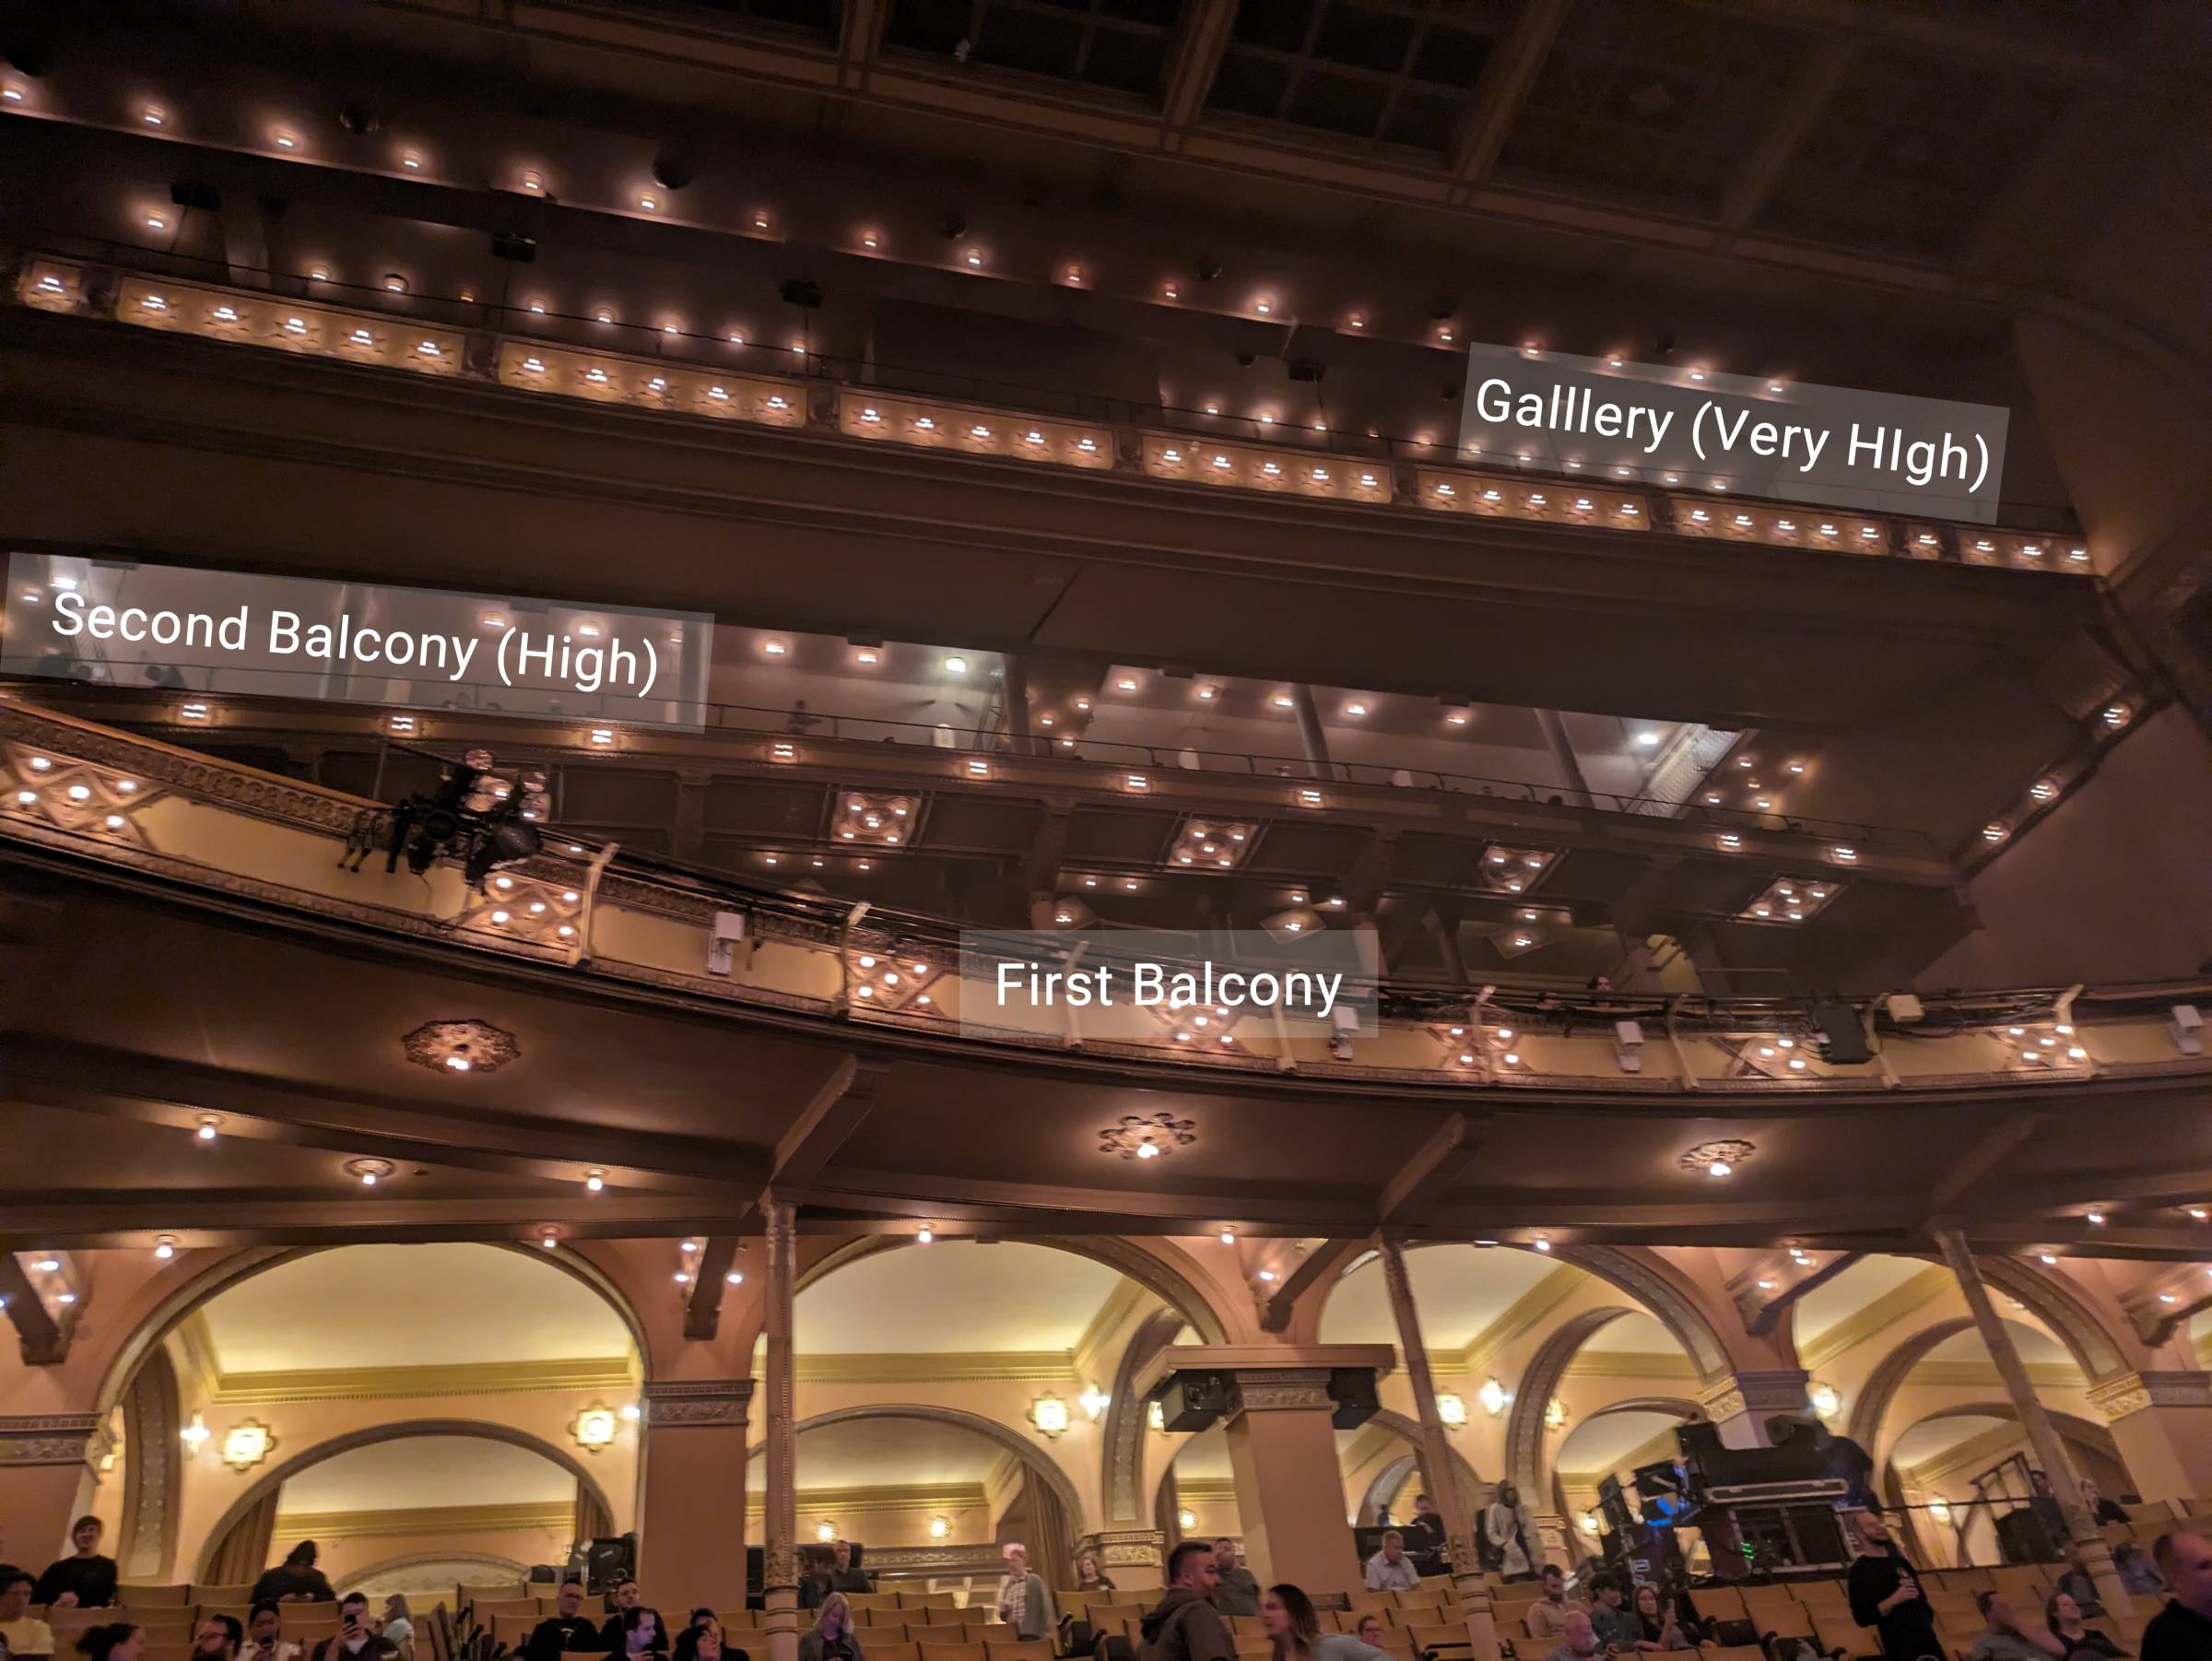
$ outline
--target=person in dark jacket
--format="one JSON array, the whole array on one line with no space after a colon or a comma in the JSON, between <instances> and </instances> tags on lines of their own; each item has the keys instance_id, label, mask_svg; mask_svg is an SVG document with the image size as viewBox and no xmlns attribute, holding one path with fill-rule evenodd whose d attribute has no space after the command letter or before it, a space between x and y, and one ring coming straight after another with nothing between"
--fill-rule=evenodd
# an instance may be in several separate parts
<instances>
[{"instance_id":1,"label":"person in dark jacket","mask_svg":"<svg viewBox=\"0 0 2212 1661\"><path fill-rule=\"evenodd\" d=\"M1253 1571L1240 1564L1237 1543L1232 1537L1220 1537L1212 1543L1218 1573L1218 1584L1212 1599L1218 1611L1223 1615L1255 1616L1260 1613L1261 1590Z\"/></svg>"},{"instance_id":2,"label":"person in dark jacket","mask_svg":"<svg viewBox=\"0 0 2212 1661\"><path fill-rule=\"evenodd\" d=\"M1180 1542L1171 1552L1168 1565L1169 1585L1159 1603L1140 1620L1144 1661L1233 1661L1234 1646L1227 1628L1211 1599L1218 1578L1218 1565L1210 1543L1193 1539Z\"/></svg>"},{"instance_id":3,"label":"person in dark jacket","mask_svg":"<svg viewBox=\"0 0 2212 1661\"><path fill-rule=\"evenodd\" d=\"M610 1656L618 1658L629 1654L653 1654L665 1656L669 1652L670 1634L657 1609L642 1605L640 1588L635 1577L624 1577L614 1589L615 1613L606 1621L601 1632L601 1642Z\"/></svg>"},{"instance_id":4,"label":"person in dark jacket","mask_svg":"<svg viewBox=\"0 0 2212 1661\"><path fill-rule=\"evenodd\" d=\"M582 1581L571 1576L562 1582L556 1596L556 1613L540 1621L532 1631L524 1646L524 1661L559 1661L562 1654L595 1651L601 1648L601 1625L582 1611L585 1590Z\"/></svg>"},{"instance_id":5,"label":"person in dark jacket","mask_svg":"<svg viewBox=\"0 0 2212 1661\"><path fill-rule=\"evenodd\" d=\"M1885 1661L1920 1661L1923 1656L1941 1656L1946 1653L1935 1632L1932 1608L1921 1590L1919 1573L1898 1548L1878 1507L1870 1507L1858 1515L1858 1533L1867 1550L1852 1563L1846 1584L1854 1622L1877 1630Z\"/></svg>"},{"instance_id":6,"label":"person in dark jacket","mask_svg":"<svg viewBox=\"0 0 2212 1661\"><path fill-rule=\"evenodd\" d=\"M834 1543L829 1565L818 1566L802 1581L800 1588L800 1608L806 1609L818 1608L831 1592L867 1594L875 1590L873 1583L865 1572L853 1566L851 1543L841 1539Z\"/></svg>"},{"instance_id":7,"label":"person in dark jacket","mask_svg":"<svg viewBox=\"0 0 2212 1661\"><path fill-rule=\"evenodd\" d=\"M253 1603L303 1599L318 1602L336 1602L336 1596L326 1577L316 1566L318 1548L312 1539L302 1539L288 1553L282 1563L265 1572L256 1581L250 1598Z\"/></svg>"},{"instance_id":8,"label":"person in dark jacket","mask_svg":"<svg viewBox=\"0 0 2212 1661\"><path fill-rule=\"evenodd\" d=\"M116 1602L117 1567L113 1559L98 1553L104 1526L97 1516L87 1514L74 1522L71 1534L75 1555L53 1561L38 1578L31 1602L50 1608L110 1607Z\"/></svg>"},{"instance_id":9,"label":"person in dark jacket","mask_svg":"<svg viewBox=\"0 0 2212 1661\"><path fill-rule=\"evenodd\" d=\"M2125 1657L2130 1654L2104 1632L2085 1624L2083 1609L2071 1595L2060 1590L2047 1601L2045 1612L2048 1632L2065 1647L2062 1653L2070 1658L2084 1654L2107 1658Z\"/></svg>"},{"instance_id":10,"label":"person in dark jacket","mask_svg":"<svg viewBox=\"0 0 2212 1661\"><path fill-rule=\"evenodd\" d=\"M2139 1653L2143 1661L2202 1661L2212 1653L2212 1539L2193 1532L2176 1532L2160 1537L2154 1547L2153 1559L2172 1594L2163 1610L2150 1620L2144 1632Z\"/></svg>"}]
</instances>

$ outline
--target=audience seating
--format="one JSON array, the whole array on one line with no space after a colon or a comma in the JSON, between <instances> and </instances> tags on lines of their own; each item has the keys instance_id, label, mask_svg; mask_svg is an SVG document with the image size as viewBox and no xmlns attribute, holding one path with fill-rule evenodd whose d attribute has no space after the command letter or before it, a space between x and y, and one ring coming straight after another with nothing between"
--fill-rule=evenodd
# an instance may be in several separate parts
<instances>
[{"instance_id":1,"label":"audience seating","mask_svg":"<svg viewBox=\"0 0 2212 1661\"><path fill-rule=\"evenodd\" d=\"M135 1610L160 1607L183 1606L195 1601L191 1596L192 1588L186 1584L164 1584L122 1583L118 1589L118 1596L124 1606Z\"/></svg>"}]
</instances>

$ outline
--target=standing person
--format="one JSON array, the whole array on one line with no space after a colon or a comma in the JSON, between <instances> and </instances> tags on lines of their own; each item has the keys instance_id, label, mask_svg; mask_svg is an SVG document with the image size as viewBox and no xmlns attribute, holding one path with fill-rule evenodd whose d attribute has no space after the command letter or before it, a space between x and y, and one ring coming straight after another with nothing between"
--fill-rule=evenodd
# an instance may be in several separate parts
<instances>
[{"instance_id":1,"label":"standing person","mask_svg":"<svg viewBox=\"0 0 2212 1661\"><path fill-rule=\"evenodd\" d=\"M564 1653L590 1651L603 1646L601 1625L582 1612L585 1588L582 1579L572 1576L564 1579L557 1592L556 1613L538 1622L524 1643L524 1661L559 1661Z\"/></svg>"},{"instance_id":2,"label":"standing person","mask_svg":"<svg viewBox=\"0 0 2212 1661\"><path fill-rule=\"evenodd\" d=\"M1390 1657L1363 1636L1320 1632L1318 1617L1310 1597L1296 1584L1279 1584L1266 1589L1259 1612L1263 1632L1272 1644L1271 1661L1390 1661Z\"/></svg>"},{"instance_id":3,"label":"standing person","mask_svg":"<svg viewBox=\"0 0 2212 1661\"><path fill-rule=\"evenodd\" d=\"M1418 1587L1419 1581L1418 1568L1405 1552L1404 1535L1393 1528L1383 1534L1380 1549L1368 1559L1363 1568L1363 1584L1368 1590L1409 1590Z\"/></svg>"},{"instance_id":4,"label":"standing person","mask_svg":"<svg viewBox=\"0 0 2212 1661\"><path fill-rule=\"evenodd\" d=\"M193 1661L237 1661L243 1639L243 1629L236 1618L228 1614L211 1613L203 1618L195 1632L192 1654Z\"/></svg>"},{"instance_id":5,"label":"standing person","mask_svg":"<svg viewBox=\"0 0 2212 1661\"><path fill-rule=\"evenodd\" d=\"M1227 1627L1211 1600L1219 1569L1212 1548L1205 1541L1188 1539L1179 1542L1170 1555L1167 1567L1169 1584L1159 1604L1141 1619L1142 1661L1233 1661L1234 1647Z\"/></svg>"},{"instance_id":6,"label":"standing person","mask_svg":"<svg viewBox=\"0 0 2212 1661\"><path fill-rule=\"evenodd\" d=\"M862 1644L855 1631L847 1596L842 1593L830 1593L819 1608L814 1627L800 1637L797 1654L798 1661L864 1661Z\"/></svg>"},{"instance_id":7,"label":"standing person","mask_svg":"<svg viewBox=\"0 0 2212 1661\"><path fill-rule=\"evenodd\" d=\"M1846 1582L1853 1620L1859 1625L1876 1629L1885 1661L1911 1661L1945 1653L1935 1631L1933 1610L1921 1589L1919 1573L1906 1559L1888 1530L1880 1507L1869 1507L1858 1514L1857 1529L1865 1552L1853 1561Z\"/></svg>"},{"instance_id":8,"label":"standing person","mask_svg":"<svg viewBox=\"0 0 2212 1661\"><path fill-rule=\"evenodd\" d=\"M1484 1532L1503 1575L1508 1581L1534 1578L1542 1564L1544 1551L1532 1510L1523 1502L1516 1485L1509 1481L1499 1484L1495 1499L1483 1514Z\"/></svg>"},{"instance_id":9,"label":"standing person","mask_svg":"<svg viewBox=\"0 0 2212 1661\"><path fill-rule=\"evenodd\" d=\"M2193 1532L2176 1532L2160 1537L2154 1548L2154 1561L2172 1593L2165 1608L2145 1629L2140 1652L2142 1661L2202 1661L2212 1653L2212 1539Z\"/></svg>"},{"instance_id":10,"label":"standing person","mask_svg":"<svg viewBox=\"0 0 2212 1661\"><path fill-rule=\"evenodd\" d=\"M300 1643L283 1638L281 1608L276 1601L263 1600L251 1606L247 1625L247 1636L241 1650L242 1661L299 1661L302 1647Z\"/></svg>"},{"instance_id":11,"label":"standing person","mask_svg":"<svg viewBox=\"0 0 2212 1661\"><path fill-rule=\"evenodd\" d=\"M1446 1543L1447 1536L1445 1526L1431 1496L1426 1493L1418 1493L1415 1499L1414 1515L1405 1526L1409 1549L1418 1552L1441 1551Z\"/></svg>"},{"instance_id":12,"label":"standing person","mask_svg":"<svg viewBox=\"0 0 2212 1661\"><path fill-rule=\"evenodd\" d=\"M1261 1611L1261 1591L1255 1577L1250 1569L1240 1565L1237 1543L1232 1537L1220 1537L1212 1543L1219 1576L1213 1602L1221 1614L1230 1616L1257 1616Z\"/></svg>"},{"instance_id":13,"label":"standing person","mask_svg":"<svg viewBox=\"0 0 2212 1661\"><path fill-rule=\"evenodd\" d=\"M116 1600L117 1569L114 1560L98 1552L104 1526L97 1515L81 1515L71 1526L73 1555L53 1561L39 1577L31 1600L49 1608L112 1607Z\"/></svg>"},{"instance_id":14,"label":"standing person","mask_svg":"<svg viewBox=\"0 0 2212 1661\"><path fill-rule=\"evenodd\" d=\"M46 1621L31 1618L29 1612L35 1578L26 1571L11 1567L0 1572L0 1638L12 1657L52 1656L54 1651L54 1638Z\"/></svg>"},{"instance_id":15,"label":"standing person","mask_svg":"<svg viewBox=\"0 0 2212 1661\"><path fill-rule=\"evenodd\" d=\"M628 1653L649 1653L666 1655L670 1638L658 1610L642 1604L640 1586L634 1576L625 1576L616 1586L614 1596L615 1611L603 1626L599 1640L610 1655L619 1657ZM636 1650L637 1633L643 1629L648 1634L643 1652Z\"/></svg>"},{"instance_id":16,"label":"standing person","mask_svg":"<svg viewBox=\"0 0 2212 1661\"><path fill-rule=\"evenodd\" d=\"M1001 1620L1013 1627L1021 1640L1037 1640L1057 1630L1057 1616L1050 1592L1040 1574L1029 1568L1025 1545L1010 1542L1002 1549L1006 1570L999 1587L996 1608Z\"/></svg>"},{"instance_id":17,"label":"standing person","mask_svg":"<svg viewBox=\"0 0 2212 1661\"><path fill-rule=\"evenodd\" d=\"M1563 1633L1571 1615L1577 1612L1589 1614L1588 1605L1583 1601L1567 1599L1563 1569L1557 1565L1546 1565L1541 1575L1543 1596L1529 1608L1526 1617L1528 1630L1532 1636L1540 1640L1557 1637Z\"/></svg>"},{"instance_id":18,"label":"standing person","mask_svg":"<svg viewBox=\"0 0 2212 1661\"><path fill-rule=\"evenodd\" d=\"M313 1539L303 1539L293 1547L281 1564L269 1569L258 1577L252 1593L253 1603L301 1599L322 1602L336 1602L336 1595L324 1573L316 1567L318 1549Z\"/></svg>"},{"instance_id":19,"label":"standing person","mask_svg":"<svg viewBox=\"0 0 2212 1661\"><path fill-rule=\"evenodd\" d=\"M2110 1659L2129 1655L2109 1635L2086 1624L2082 1608L2069 1593L2060 1591L2047 1601L2045 1611L2048 1630L2065 1646L2062 1653L2070 1658L2084 1654Z\"/></svg>"},{"instance_id":20,"label":"standing person","mask_svg":"<svg viewBox=\"0 0 2212 1661\"><path fill-rule=\"evenodd\" d=\"M318 1643L312 1654L311 1661L395 1661L396 1649L377 1632L369 1612L367 1594L356 1590L339 1600L340 1628L335 1636Z\"/></svg>"}]
</instances>

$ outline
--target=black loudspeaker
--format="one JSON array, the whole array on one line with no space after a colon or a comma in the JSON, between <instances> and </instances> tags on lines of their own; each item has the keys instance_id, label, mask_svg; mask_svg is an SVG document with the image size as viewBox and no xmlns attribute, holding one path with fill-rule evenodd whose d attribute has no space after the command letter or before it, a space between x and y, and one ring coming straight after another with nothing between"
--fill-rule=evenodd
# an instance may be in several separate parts
<instances>
[{"instance_id":1,"label":"black loudspeaker","mask_svg":"<svg viewBox=\"0 0 2212 1661\"><path fill-rule=\"evenodd\" d=\"M1171 1375L1159 1393L1164 1430L1180 1432L1197 1431L1210 1428L1228 1410L1230 1384L1227 1374L1211 1372L1179 1372Z\"/></svg>"},{"instance_id":2,"label":"black loudspeaker","mask_svg":"<svg viewBox=\"0 0 2212 1661\"><path fill-rule=\"evenodd\" d=\"M1333 1424L1338 1430L1357 1429L1380 1410L1374 1371L1367 1368L1338 1368L1330 1370L1329 1395L1334 1405Z\"/></svg>"},{"instance_id":3,"label":"black loudspeaker","mask_svg":"<svg viewBox=\"0 0 2212 1661\"><path fill-rule=\"evenodd\" d=\"M590 1539L582 1553L583 1574L588 1592L608 1592L624 1579L634 1576L636 1571L637 1543L634 1533L617 1537L606 1537Z\"/></svg>"},{"instance_id":4,"label":"black loudspeaker","mask_svg":"<svg viewBox=\"0 0 2212 1661\"><path fill-rule=\"evenodd\" d=\"M1839 1003L1816 1003L1811 1011L1812 1020L1824 1039L1823 1054L1825 1060L1833 1065L1857 1065L1870 1062L1873 1056L1857 1011L1852 1005Z\"/></svg>"}]
</instances>

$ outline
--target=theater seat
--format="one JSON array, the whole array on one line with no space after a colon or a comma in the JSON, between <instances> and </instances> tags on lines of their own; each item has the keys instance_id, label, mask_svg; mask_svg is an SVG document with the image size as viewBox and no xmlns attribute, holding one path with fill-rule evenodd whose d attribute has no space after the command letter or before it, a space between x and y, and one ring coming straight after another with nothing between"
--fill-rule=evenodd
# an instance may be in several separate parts
<instances>
[{"instance_id":1,"label":"theater seat","mask_svg":"<svg viewBox=\"0 0 2212 1661\"><path fill-rule=\"evenodd\" d=\"M1024 1640L1006 1638L994 1638L983 1641L984 1661L1054 1661L1054 1644L1043 1640Z\"/></svg>"},{"instance_id":2,"label":"theater seat","mask_svg":"<svg viewBox=\"0 0 2212 1661\"><path fill-rule=\"evenodd\" d=\"M124 1607L135 1612L187 1604L191 1588L187 1584L154 1584L123 1583L118 1586L118 1596Z\"/></svg>"}]
</instances>

